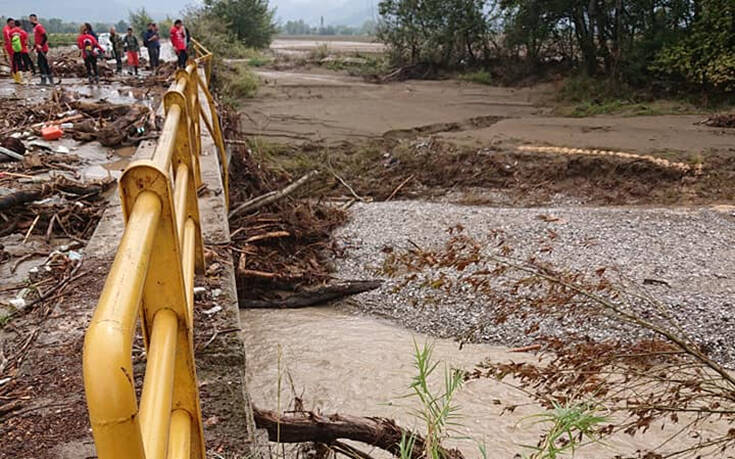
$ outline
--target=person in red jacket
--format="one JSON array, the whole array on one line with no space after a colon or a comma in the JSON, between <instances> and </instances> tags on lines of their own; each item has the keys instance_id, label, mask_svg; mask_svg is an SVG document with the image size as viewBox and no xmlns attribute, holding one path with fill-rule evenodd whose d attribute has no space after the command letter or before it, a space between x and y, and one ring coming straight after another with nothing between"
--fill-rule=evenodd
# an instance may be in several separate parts
<instances>
[{"instance_id":1,"label":"person in red jacket","mask_svg":"<svg viewBox=\"0 0 735 459\"><path fill-rule=\"evenodd\" d=\"M26 72L30 70L34 76L35 74L35 67L28 53L28 33L21 27L21 23L18 19L14 21L15 26L10 31L11 44L13 47L13 56L16 69L17 72Z\"/></svg>"},{"instance_id":2,"label":"person in red jacket","mask_svg":"<svg viewBox=\"0 0 735 459\"><path fill-rule=\"evenodd\" d=\"M178 68L184 69L188 60L187 47L187 33L182 21L178 18L170 30L170 39L175 52L178 57Z\"/></svg>"},{"instance_id":3,"label":"person in red jacket","mask_svg":"<svg viewBox=\"0 0 735 459\"><path fill-rule=\"evenodd\" d=\"M11 69L11 74L13 78L16 83L20 83L20 76L15 66L14 53L11 42L11 31L15 26L15 20L12 18L8 18L6 24L3 28L3 33L4 49L5 55Z\"/></svg>"},{"instance_id":4,"label":"person in red jacket","mask_svg":"<svg viewBox=\"0 0 735 459\"><path fill-rule=\"evenodd\" d=\"M11 30L14 26L14 19L8 17L6 25L3 28L3 35L4 49L6 57L8 61L11 66L13 65L12 59L13 53L11 42L11 38L10 33Z\"/></svg>"},{"instance_id":5,"label":"person in red jacket","mask_svg":"<svg viewBox=\"0 0 735 459\"><path fill-rule=\"evenodd\" d=\"M97 63L97 57L104 54L104 50L99 44L96 38L90 34L86 26L82 26L80 29L80 34L77 40L78 47L81 51L81 55L84 61L87 73L87 76L90 84L96 83L99 84L99 73Z\"/></svg>"},{"instance_id":6,"label":"person in red jacket","mask_svg":"<svg viewBox=\"0 0 735 459\"><path fill-rule=\"evenodd\" d=\"M43 25L39 23L38 18L36 14L29 14L29 21L33 24L34 40L34 48L37 54L37 62L41 79L41 84L46 86L47 82L54 84L52 72L47 58L47 54L49 50L48 39L48 35Z\"/></svg>"}]
</instances>

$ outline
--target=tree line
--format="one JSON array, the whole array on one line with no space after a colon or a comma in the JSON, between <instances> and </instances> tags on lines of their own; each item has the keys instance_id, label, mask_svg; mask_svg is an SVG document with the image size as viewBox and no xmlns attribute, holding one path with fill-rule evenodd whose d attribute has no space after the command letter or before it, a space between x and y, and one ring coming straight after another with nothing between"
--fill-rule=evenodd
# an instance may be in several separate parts
<instances>
[{"instance_id":1,"label":"tree line","mask_svg":"<svg viewBox=\"0 0 735 459\"><path fill-rule=\"evenodd\" d=\"M729 92L735 91L735 1L731 0L382 0L379 5L381 18L377 36L388 45L393 61L398 65L428 64L443 68L486 67L492 70L501 64L531 74L541 72L549 67L570 69L594 77L602 77L636 86L655 86L654 89Z\"/></svg>"},{"instance_id":2,"label":"tree line","mask_svg":"<svg viewBox=\"0 0 735 459\"><path fill-rule=\"evenodd\" d=\"M279 32L285 35L315 35L332 36L336 35L351 36L371 36L375 34L377 25L375 21L371 20L367 20L359 27L342 25L312 26L302 19L298 20L289 20L279 27Z\"/></svg>"}]
</instances>

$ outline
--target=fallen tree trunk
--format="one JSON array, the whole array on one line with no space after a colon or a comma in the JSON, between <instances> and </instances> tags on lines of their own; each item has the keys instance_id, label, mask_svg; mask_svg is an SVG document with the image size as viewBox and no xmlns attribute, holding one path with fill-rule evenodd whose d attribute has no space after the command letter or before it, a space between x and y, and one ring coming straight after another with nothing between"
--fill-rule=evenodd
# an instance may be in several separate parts
<instances>
[{"instance_id":1,"label":"fallen tree trunk","mask_svg":"<svg viewBox=\"0 0 735 459\"><path fill-rule=\"evenodd\" d=\"M284 198L309 181L309 180L320 173L317 171L312 171L293 183L281 190L267 193L242 204L230 212L229 218L232 219L245 212L252 211L275 202Z\"/></svg>"},{"instance_id":2,"label":"fallen tree trunk","mask_svg":"<svg viewBox=\"0 0 735 459\"><path fill-rule=\"evenodd\" d=\"M410 454L413 459L420 459L425 457L426 442L423 437L400 427L392 420L384 418L370 417L360 417L334 414L326 416L311 412L287 413L279 416L276 412L263 410L253 407L255 422L258 428L267 430L270 441L285 443L303 443L312 442L330 444L338 440L351 440L367 444L389 452L395 456L400 458L400 445L403 438L415 438L414 447ZM439 447L439 457L445 459L462 459L463 455L457 450L449 450Z\"/></svg>"},{"instance_id":3,"label":"fallen tree trunk","mask_svg":"<svg viewBox=\"0 0 735 459\"><path fill-rule=\"evenodd\" d=\"M283 299L255 300L249 300L241 301L241 307L249 309L285 309L302 308L324 303L345 297L369 291L379 288L384 282L377 280L369 281L346 281L311 290L302 291Z\"/></svg>"}]
</instances>

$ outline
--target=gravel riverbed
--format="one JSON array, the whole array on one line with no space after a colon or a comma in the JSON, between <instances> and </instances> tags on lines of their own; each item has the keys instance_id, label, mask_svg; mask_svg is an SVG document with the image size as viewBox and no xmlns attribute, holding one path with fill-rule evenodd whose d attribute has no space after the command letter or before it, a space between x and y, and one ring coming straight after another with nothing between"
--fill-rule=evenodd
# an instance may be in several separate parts
<instances>
[{"instance_id":1,"label":"gravel riverbed","mask_svg":"<svg viewBox=\"0 0 735 459\"><path fill-rule=\"evenodd\" d=\"M521 259L538 252L548 243L550 231L555 234L554 250L544 254L543 260L558 268L590 272L601 267L616 268L642 289L664 302L681 327L720 360L732 364L735 357L735 215L706 208L590 208L584 207L556 208L490 208L415 201L360 204L352 207L350 221L335 233L339 245L345 249L345 256L336 260L338 277L348 279L386 278L385 284L378 290L361 295L352 304L361 311L390 319L410 329L440 337L463 337L471 330L481 330L474 335L476 341L509 346L520 346L530 343L538 333L574 332L598 339L617 338L630 330L598 321L566 323L563 330L552 330L558 323L547 323L535 334L525 335L525 324L516 319L499 325L489 322L487 301L469 289L456 289L451 294L413 282L406 283L406 274L390 278L380 273L386 257L384 248L409 249L413 243L425 249L438 248L449 239L448 228L461 223L468 235L482 239L495 230L503 231L505 240L516 249L513 257ZM642 285L646 278L666 282L656 285ZM444 275L457 277L462 274L442 268Z\"/></svg>"}]
</instances>

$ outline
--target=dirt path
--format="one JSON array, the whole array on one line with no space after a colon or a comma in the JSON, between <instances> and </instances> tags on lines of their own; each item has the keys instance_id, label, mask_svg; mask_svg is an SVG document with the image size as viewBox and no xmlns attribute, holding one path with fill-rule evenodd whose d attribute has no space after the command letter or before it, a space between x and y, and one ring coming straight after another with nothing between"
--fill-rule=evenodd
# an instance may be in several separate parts
<instances>
[{"instance_id":1,"label":"dirt path","mask_svg":"<svg viewBox=\"0 0 735 459\"><path fill-rule=\"evenodd\" d=\"M701 126L702 116L650 116L640 117L604 116L589 118L565 118L549 116L550 109L536 106L533 102L545 88L527 89L500 88L455 81L410 81L380 85L368 83L362 79L329 72L304 70L290 71L263 70L258 72L263 84L256 98L245 103L242 109L247 116L243 124L247 131L276 141L303 142L356 140L401 134L438 134L449 140L472 144L521 143L543 144L579 148L603 148L645 153L666 151L703 152L714 149L729 149L735 140L735 131Z\"/></svg>"}]
</instances>

